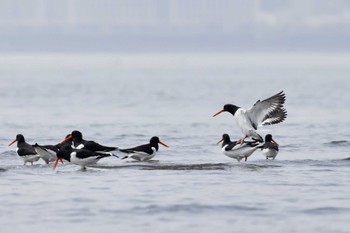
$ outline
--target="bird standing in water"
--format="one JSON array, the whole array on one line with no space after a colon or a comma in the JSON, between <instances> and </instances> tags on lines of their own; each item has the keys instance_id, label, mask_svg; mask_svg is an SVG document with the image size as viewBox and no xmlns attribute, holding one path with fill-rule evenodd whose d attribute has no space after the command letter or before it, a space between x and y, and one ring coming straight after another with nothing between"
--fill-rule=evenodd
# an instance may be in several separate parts
<instances>
[{"instance_id":1,"label":"bird standing in water","mask_svg":"<svg viewBox=\"0 0 350 233\"><path fill-rule=\"evenodd\" d=\"M213 118L223 112L228 112L232 114L238 125L244 135L244 137L238 141L242 144L247 137L251 137L256 140L263 142L263 139L256 131L259 125L268 125L277 124L284 121L287 115L287 111L283 107L286 98L284 92L282 91L262 101L258 100L252 107L247 110L244 109L235 105L229 104L224 105L223 109L214 114Z\"/></svg>"}]
</instances>

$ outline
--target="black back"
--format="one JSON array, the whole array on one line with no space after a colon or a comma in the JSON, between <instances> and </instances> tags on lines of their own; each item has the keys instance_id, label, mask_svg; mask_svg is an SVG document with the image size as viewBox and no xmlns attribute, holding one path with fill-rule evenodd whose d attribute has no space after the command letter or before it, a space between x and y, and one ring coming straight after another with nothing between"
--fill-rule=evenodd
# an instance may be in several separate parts
<instances>
[{"instance_id":1,"label":"black back","mask_svg":"<svg viewBox=\"0 0 350 233\"><path fill-rule=\"evenodd\" d=\"M88 158L90 157L97 156L96 159L100 159L101 158L110 156L110 154L95 152L89 150L83 149L74 149L69 145L64 145L61 149L57 154L57 157L60 158L64 159L70 162L71 160L71 153L74 152L76 153L76 157L82 159Z\"/></svg>"},{"instance_id":2,"label":"black back","mask_svg":"<svg viewBox=\"0 0 350 233\"><path fill-rule=\"evenodd\" d=\"M138 152L144 152L151 155L153 152L152 147L154 147L158 152L159 147L158 143L160 142L159 138L155 136L150 139L150 143L126 149L120 149L121 152L128 153L128 154Z\"/></svg>"},{"instance_id":3,"label":"black back","mask_svg":"<svg viewBox=\"0 0 350 233\"><path fill-rule=\"evenodd\" d=\"M229 151L233 149L238 143L238 141L231 141L229 135L227 134L223 134L223 139L222 148L227 145L227 148L226 146L225 151ZM256 141L245 141L243 142L244 146L254 147L258 145L259 143Z\"/></svg>"},{"instance_id":4,"label":"black back","mask_svg":"<svg viewBox=\"0 0 350 233\"><path fill-rule=\"evenodd\" d=\"M113 151L117 149L117 147L111 147L100 145L100 144L93 141L88 141L83 139L83 136L81 132L76 130L74 130L71 134L73 138L73 142L75 147L80 146L78 145L82 144L84 145L83 149L93 151L93 152L100 151L106 152Z\"/></svg>"},{"instance_id":5,"label":"black back","mask_svg":"<svg viewBox=\"0 0 350 233\"><path fill-rule=\"evenodd\" d=\"M25 139L23 135L22 134L18 134L17 136L16 134L17 146L17 154L20 156L33 155L37 154L35 150L32 145L29 144L25 142Z\"/></svg>"},{"instance_id":6,"label":"black back","mask_svg":"<svg viewBox=\"0 0 350 233\"><path fill-rule=\"evenodd\" d=\"M232 142L230 139L229 135L227 134L223 134L223 140L222 147L226 146L227 145L227 147L225 148L225 152L226 151L232 150L233 147L237 145L237 141Z\"/></svg>"}]
</instances>

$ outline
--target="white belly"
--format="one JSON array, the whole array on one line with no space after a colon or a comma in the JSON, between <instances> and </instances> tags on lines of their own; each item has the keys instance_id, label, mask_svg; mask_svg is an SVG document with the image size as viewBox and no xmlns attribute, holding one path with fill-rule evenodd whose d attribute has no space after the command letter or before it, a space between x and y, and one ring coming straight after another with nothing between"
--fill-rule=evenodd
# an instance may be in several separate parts
<instances>
[{"instance_id":1,"label":"white belly","mask_svg":"<svg viewBox=\"0 0 350 233\"><path fill-rule=\"evenodd\" d=\"M151 159L155 156L156 152L157 152L155 148L152 147L153 152L154 153L150 154L143 152L137 152L133 153L128 156L138 161L147 161Z\"/></svg>"},{"instance_id":2,"label":"white belly","mask_svg":"<svg viewBox=\"0 0 350 233\"><path fill-rule=\"evenodd\" d=\"M246 115L246 111L242 109L238 109L234 116L236 122L240 129L243 134L249 136L253 136L252 133L252 131L256 131L255 130L252 125L250 120L249 119Z\"/></svg>"},{"instance_id":3,"label":"white belly","mask_svg":"<svg viewBox=\"0 0 350 233\"><path fill-rule=\"evenodd\" d=\"M279 152L273 149L265 148L267 149L263 149L262 152L266 157L267 158L272 158L274 159L277 155L278 153Z\"/></svg>"},{"instance_id":4,"label":"white belly","mask_svg":"<svg viewBox=\"0 0 350 233\"><path fill-rule=\"evenodd\" d=\"M40 159L39 155L27 155L25 156L20 156L26 165L27 161L28 162L32 163L38 161Z\"/></svg>"},{"instance_id":5,"label":"white belly","mask_svg":"<svg viewBox=\"0 0 350 233\"><path fill-rule=\"evenodd\" d=\"M72 154L71 152L71 157L70 162L72 163L80 166L83 167L94 164L100 159L97 159L97 156L92 156L87 158L81 159L76 157L76 153L74 151Z\"/></svg>"},{"instance_id":6,"label":"white belly","mask_svg":"<svg viewBox=\"0 0 350 233\"><path fill-rule=\"evenodd\" d=\"M241 144L237 144L232 150L226 151L224 146L222 149L223 153L227 156L231 158L237 159L239 161L244 158L247 158L257 150L257 147L251 147L244 144L240 145Z\"/></svg>"}]
</instances>

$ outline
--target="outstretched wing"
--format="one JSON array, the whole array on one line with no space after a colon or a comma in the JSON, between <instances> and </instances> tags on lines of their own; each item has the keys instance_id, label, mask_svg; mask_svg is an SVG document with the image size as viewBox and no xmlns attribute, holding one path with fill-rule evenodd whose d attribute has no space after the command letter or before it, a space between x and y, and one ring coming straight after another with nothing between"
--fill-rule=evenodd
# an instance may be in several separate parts
<instances>
[{"instance_id":1,"label":"outstretched wing","mask_svg":"<svg viewBox=\"0 0 350 233\"><path fill-rule=\"evenodd\" d=\"M287 114L287 112L283 107L286 97L285 98L285 93L282 91L262 101L258 100L251 108L247 110L248 115L255 129L256 129L258 125L267 125L276 124L282 122L286 118Z\"/></svg>"}]
</instances>

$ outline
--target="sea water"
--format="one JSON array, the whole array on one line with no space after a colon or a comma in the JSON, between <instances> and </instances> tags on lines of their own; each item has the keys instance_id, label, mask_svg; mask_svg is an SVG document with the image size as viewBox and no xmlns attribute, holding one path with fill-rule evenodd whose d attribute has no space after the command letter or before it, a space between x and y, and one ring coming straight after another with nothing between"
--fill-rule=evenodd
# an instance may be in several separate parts
<instances>
[{"instance_id":1,"label":"sea water","mask_svg":"<svg viewBox=\"0 0 350 233\"><path fill-rule=\"evenodd\" d=\"M349 158L350 88L350 54L287 54L9 54L0 56L0 188L0 232L151 232L340 232L348 232L350 225L350 162ZM152 136L159 136L171 148L160 147L158 154L149 162L135 162L130 159L122 160L112 157L101 160L95 167L84 170L68 163L58 165L55 171L40 160L34 165L25 165L15 152L15 146L7 146L19 132L24 135L28 143L56 144L73 130L80 130L85 138L106 145L125 148L147 143ZM281 147L275 160L266 160L260 151L256 151L247 161L238 162L222 154L220 145L214 144L227 132L235 141L243 136L230 113L225 113L212 117L227 102L249 109L257 100L271 96L283 90L286 95L287 120L277 125L260 127L258 131L262 136L270 132Z\"/></svg>"}]
</instances>

